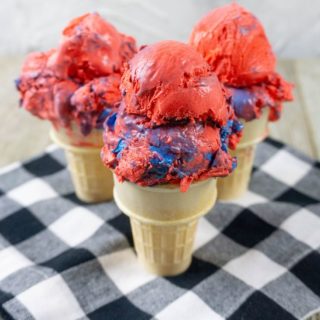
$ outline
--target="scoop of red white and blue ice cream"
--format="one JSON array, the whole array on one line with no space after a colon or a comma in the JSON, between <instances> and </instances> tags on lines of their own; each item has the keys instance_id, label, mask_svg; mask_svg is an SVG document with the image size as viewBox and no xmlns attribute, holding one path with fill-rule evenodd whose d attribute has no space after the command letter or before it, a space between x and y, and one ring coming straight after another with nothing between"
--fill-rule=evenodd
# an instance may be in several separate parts
<instances>
[{"instance_id":1,"label":"scoop of red white and blue ice cream","mask_svg":"<svg viewBox=\"0 0 320 320\"><path fill-rule=\"evenodd\" d=\"M197 51L201 53L218 77L221 82L227 87L232 98L231 102L235 110L237 117L244 119L248 121L259 118L264 107L270 107L269 120L274 121L280 118L282 107L282 102L293 100L292 93L292 85L285 81L276 71L276 59L269 41L266 35L263 27L259 20L251 13L236 3L232 3L218 8L210 12L197 23L194 27L190 37L189 42Z\"/></svg>"},{"instance_id":2,"label":"scoop of red white and blue ice cream","mask_svg":"<svg viewBox=\"0 0 320 320\"><path fill-rule=\"evenodd\" d=\"M110 24L103 19L98 13L84 15L73 20L69 24L64 30L62 40L58 47L47 52L37 52L29 54L23 65L20 78L15 82L20 93L22 107L42 119L49 120L57 127L70 127L73 122L80 126L81 131L85 135L95 128L101 128L101 124L106 116L118 105L121 97L119 89L120 78L123 71L123 64L135 54L136 50L134 39L120 33Z\"/></svg>"},{"instance_id":3,"label":"scoop of red white and blue ice cream","mask_svg":"<svg viewBox=\"0 0 320 320\"><path fill-rule=\"evenodd\" d=\"M143 48L130 62L122 78L121 87L123 97L119 111L108 117L105 123L105 145L102 150L102 161L114 171L120 181L126 180L144 186L149 186L168 183L179 184L182 191L186 191L192 182L214 177L229 175L236 166L236 159L231 157L228 151L228 146L231 142L236 144L239 138L242 127L235 117L233 110L229 104L223 88L215 74L209 71L209 67L203 58L192 48L185 44L174 41L163 41Z\"/></svg>"}]
</instances>

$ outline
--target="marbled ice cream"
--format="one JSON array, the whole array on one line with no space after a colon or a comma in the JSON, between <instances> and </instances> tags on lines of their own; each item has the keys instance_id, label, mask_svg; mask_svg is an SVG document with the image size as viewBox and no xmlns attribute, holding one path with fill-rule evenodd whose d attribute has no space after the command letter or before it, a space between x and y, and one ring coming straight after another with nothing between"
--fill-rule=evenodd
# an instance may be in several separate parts
<instances>
[{"instance_id":1,"label":"marbled ice cream","mask_svg":"<svg viewBox=\"0 0 320 320\"><path fill-rule=\"evenodd\" d=\"M282 108L282 102L292 100L292 85L288 83L275 71L276 65L276 59L262 25L256 17L248 11L236 3L234 3L213 10L196 24L189 39L189 43L201 53L222 82L229 88L232 96L232 102L237 116L247 120L251 120L260 117L262 107L270 107L269 119L273 121L279 119Z\"/></svg>"},{"instance_id":2,"label":"marbled ice cream","mask_svg":"<svg viewBox=\"0 0 320 320\"><path fill-rule=\"evenodd\" d=\"M20 78L16 81L17 87L21 95L21 106L42 119L50 120L56 127L68 127L74 122L79 125L83 134L87 136L93 128L100 128L105 117L119 104L120 96L119 85L124 63L134 55L136 51L135 40L131 37L119 33L112 25L108 23L97 13L83 15L73 20L69 24L63 31L62 41L58 47L47 52L38 52L29 54L23 65Z\"/></svg>"},{"instance_id":3,"label":"marbled ice cream","mask_svg":"<svg viewBox=\"0 0 320 320\"><path fill-rule=\"evenodd\" d=\"M236 165L236 160L229 155L227 149L230 140L236 145L242 127L239 122L235 120L233 109L228 105L225 93L215 74L209 71L209 67L201 55L188 45L174 41L163 41L145 47L130 60L122 78L121 89L123 97L119 111L108 117L105 123L105 145L102 151L102 161L114 171L120 181L127 180L142 186L148 186L168 183L179 184L182 191L186 191L192 182L212 177L228 175Z\"/></svg>"}]
</instances>

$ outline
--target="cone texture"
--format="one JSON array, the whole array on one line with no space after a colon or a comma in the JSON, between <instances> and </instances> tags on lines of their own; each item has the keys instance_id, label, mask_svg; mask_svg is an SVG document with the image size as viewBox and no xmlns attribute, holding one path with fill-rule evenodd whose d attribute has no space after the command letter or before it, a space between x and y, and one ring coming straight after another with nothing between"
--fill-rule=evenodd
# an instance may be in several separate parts
<instances>
[{"instance_id":1,"label":"cone texture","mask_svg":"<svg viewBox=\"0 0 320 320\"><path fill-rule=\"evenodd\" d=\"M169 226L158 226L153 224L147 223L131 218L130 220L132 229L135 247L140 259L150 272L163 275L172 275L181 273L187 269L191 262L192 251L198 219L186 223Z\"/></svg>"},{"instance_id":2,"label":"cone texture","mask_svg":"<svg viewBox=\"0 0 320 320\"><path fill-rule=\"evenodd\" d=\"M216 180L212 179L196 183L185 193L181 193L177 187L168 186L140 187L128 182L120 183L115 179L114 197L118 206L125 214L129 216L132 230L135 248L139 259L148 271L163 276L177 275L185 271L189 266L191 262L193 246L198 220L210 210L214 204L216 199Z\"/></svg>"},{"instance_id":3,"label":"cone texture","mask_svg":"<svg viewBox=\"0 0 320 320\"><path fill-rule=\"evenodd\" d=\"M229 150L230 154L237 157L237 167L230 176L223 178L219 178L217 183L218 189L218 200L232 200L240 197L248 190L255 153L256 145L265 138L267 134L267 129L269 109L268 108L264 108L262 115L259 119L244 123L243 136L236 150Z\"/></svg>"},{"instance_id":4,"label":"cone texture","mask_svg":"<svg viewBox=\"0 0 320 320\"><path fill-rule=\"evenodd\" d=\"M103 166L100 156L100 148L93 148L96 150L83 150L83 148L77 148L81 150L74 149L70 150L65 150L69 168L76 193L79 199L85 202L93 203L112 199L113 180L111 171Z\"/></svg>"},{"instance_id":5,"label":"cone texture","mask_svg":"<svg viewBox=\"0 0 320 320\"><path fill-rule=\"evenodd\" d=\"M113 181L112 174L110 170L104 167L100 158L100 152L102 145L102 134L96 129L90 137L86 137L83 147L79 145L80 141L78 136L73 140L69 132L52 130L51 133L52 140L64 149L66 155L69 171L70 171L76 194L79 199L85 202L91 203L100 202L112 199ZM76 145L71 141L75 141Z\"/></svg>"},{"instance_id":6,"label":"cone texture","mask_svg":"<svg viewBox=\"0 0 320 320\"><path fill-rule=\"evenodd\" d=\"M255 153L256 145L250 145L246 147L239 148L235 151L231 151L232 156L236 156L238 163L236 170L229 176L225 178L218 178L218 198L221 200L228 200L238 198L242 196L246 192L248 188Z\"/></svg>"}]
</instances>

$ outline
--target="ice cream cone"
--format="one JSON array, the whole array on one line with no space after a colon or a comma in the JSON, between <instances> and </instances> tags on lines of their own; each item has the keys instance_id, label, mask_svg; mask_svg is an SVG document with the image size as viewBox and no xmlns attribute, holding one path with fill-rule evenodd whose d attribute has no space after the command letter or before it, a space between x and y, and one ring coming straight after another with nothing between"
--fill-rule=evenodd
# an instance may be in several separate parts
<instances>
[{"instance_id":1,"label":"ice cream cone","mask_svg":"<svg viewBox=\"0 0 320 320\"><path fill-rule=\"evenodd\" d=\"M73 126L71 131L61 128L58 130L52 129L50 134L53 141L58 145L64 149L66 155L69 171L70 171L76 194L78 198L85 202L92 203L106 201L112 199L113 182L111 170L105 168L100 159L100 151L103 144L101 131L97 130L93 130L89 135L85 137L81 136L79 130Z\"/></svg>"},{"instance_id":2,"label":"ice cream cone","mask_svg":"<svg viewBox=\"0 0 320 320\"><path fill-rule=\"evenodd\" d=\"M216 200L217 193L216 188L216 179L210 179L192 184L186 193L180 192L179 187L175 185L165 185L149 187L141 187L135 184L128 182L119 183L114 175L115 188L114 186L114 198L118 206L130 219L135 248L139 259L148 271L163 276L171 276L179 274L185 271L189 266L191 262L193 245L198 220L212 208Z\"/></svg>"},{"instance_id":3,"label":"ice cream cone","mask_svg":"<svg viewBox=\"0 0 320 320\"><path fill-rule=\"evenodd\" d=\"M219 178L217 183L218 193L218 200L229 200L241 197L248 189L255 153L256 145L264 139L267 135L267 129L269 109L264 107L261 117L255 120L248 122L244 122L243 136L235 151L230 150L231 155L237 157L237 167L230 176L223 178Z\"/></svg>"}]
</instances>

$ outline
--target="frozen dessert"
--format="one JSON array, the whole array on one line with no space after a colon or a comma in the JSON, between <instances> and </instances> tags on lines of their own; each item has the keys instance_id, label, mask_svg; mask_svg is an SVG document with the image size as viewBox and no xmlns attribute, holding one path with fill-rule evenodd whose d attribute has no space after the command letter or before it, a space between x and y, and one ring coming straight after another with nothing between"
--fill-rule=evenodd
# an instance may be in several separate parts
<instances>
[{"instance_id":1,"label":"frozen dessert","mask_svg":"<svg viewBox=\"0 0 320 320\"><path fill-rule=\"evenodd\" d=\"M120 85L122 97L119 109L108 116L105 122L104 146L101 152L103 163L112 170L115 176L114 183L114 200L121 211L129 217L136 251L140 261L148 271L163 276L177 275L186 270L191 263L193 246L198 220L212 208L217 198L216 177L229 175L236 165L236 160L228 152L228 146L238 142L242 126L236 119L225 92L217 77L200 54L190 46L176 41L163 41L142 48L127 64Z\"/></svg>"},{"instance_id":2,"label":"frozen dessert","mask_svg":"<svg viewBox=\"0 0 320 320\"><path fill-rule=\"evenodd\" d=\"M233 3L216 9L210 12L195 25L189 40L190 45L200 52L224 85L231 98L231 104L237 117L244 123L243 136L235 151L229 152L238 159L238 166L236 171L228 177L218 180L218 199L223 200L229 200L239 197L245 193L248 188L253 164L256 145L266 137L268 120L273 121L278 120L281 114L283 101L292 100L292 85L286 82L276 71L276 59L262 25L256 17L237 3Z\"/></svg>"},{"instance_id":3,"label":"frozen dessert","mask_svg":"<svg viewBox=\"0 0 320 320\"><path fill-rule=\"evenodd\" d=\"M53 127L50 133L52 140L58 145L64 149L76 194L83 202L99 202L112 199L113 189L113 179L111 171L105 169L100 159L100 150L103 144L102 135L103 122L120 104L121 95L119 86L125 63L136 53L135 39L120 33L97 13L86 14L71 21L63 31L61 41L57 48L44 52L37 52L29 54L23 65L20 78L16 82L17 88L20 92L22 107L41 119L48 120L52 123Z\"/></svg>"},{"instance_id":4,"label":"frozen dessert","mask_svg":"<svg viewBox=\"0 0 320 320\"><path fill-rule=\"evenodd\" d=\"M104 119L113 109L119 105L120 96L119 85L124 63L134 55L136 51L135 40L131 37L120 33L97 13L86 14L71 21L64 30L60 45L55 49L44 52L38 52L29 54L22 68L21 77L16 81L17 89L21 92L21 106L39 118L51 121L56 128L62 127L69 128L73 122L79 126L83 135L88 135L92 129L101 128Z\"/></svg>"},{"instance_id":5,"label":"frozen dessert","mask_svg":"<svg viewBox=\"0 0 320 320\"><path fill-rule=\"evenodd\" d=\"M75 91L71 99L71 105L74 106L72 115L78 120L81 127L81 130L84 135L89 134L93 127L98 128L103 128L103 123L107 116L111 113L114 108L118 107L121 96L119 88L121 75L119 74L114 74L106 77L100 77L93 80L84 85Z\"/></svg>"},{"instance_id":6,"label":"frozen dessert","mask_svg":"<svg viewBox=\"0 0 320 320\"><path fill-rule=\"evenodd\" d=\"M225 92L215 74L209 71L209 67L201 55L188 45L174 41L164 41L144 47L129 62L123 75L120 87L123 98L119 110L108 117L105 123L105 145L102 151L103 162L114 171L120 181L126 180L142 186L149 186L161 184L180 184L181 191L186 191L192 182L213 177L228 175L236 166L236 159L231 157L227 150L230 143L235 145L239 138L242 126L235 118L233 110L228 103Z\"/></svg>"},{"instance_id":7,"label":"frozen dessert","mask_svg":"<svg viewBox=\"0 0 320 320\"><path fill-rule=\"evenodd\" d=\"M288 83L275 71L276 63L276 59L266 35L263 27L257 18L252 14L241 6L234 2L234 3L218 8L210 12L196 24L190 36L189 43L199 51L207 61L222 83L228 87L232 96L232 104L238 117L249 121L260 117L262 108L269 107L269 120L273 121L279 119L282 108L282 102L292 100L292 85Z\"/></svg>"}]
</instances>

